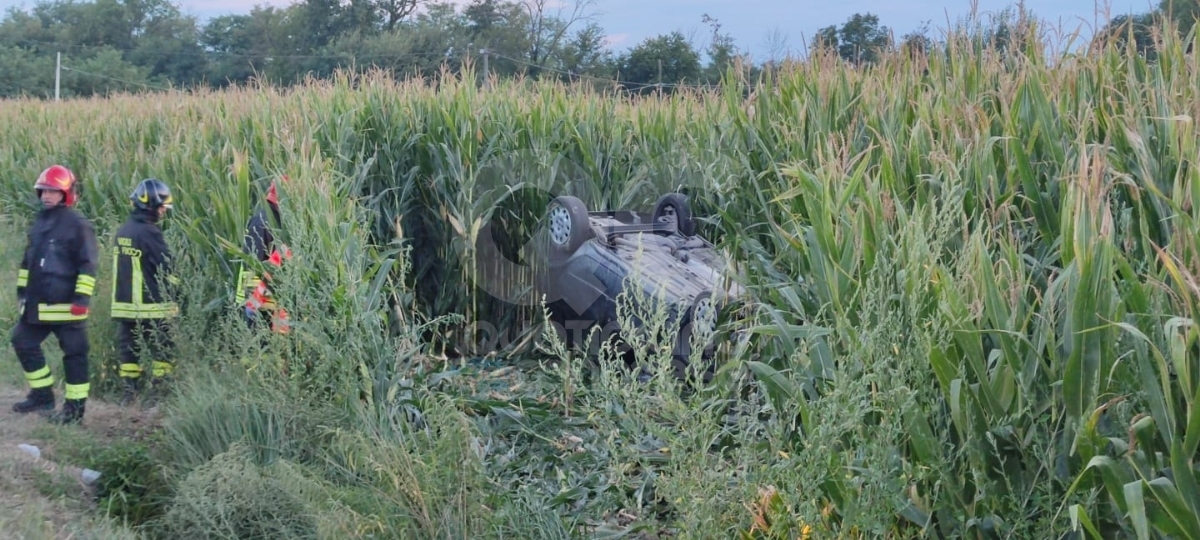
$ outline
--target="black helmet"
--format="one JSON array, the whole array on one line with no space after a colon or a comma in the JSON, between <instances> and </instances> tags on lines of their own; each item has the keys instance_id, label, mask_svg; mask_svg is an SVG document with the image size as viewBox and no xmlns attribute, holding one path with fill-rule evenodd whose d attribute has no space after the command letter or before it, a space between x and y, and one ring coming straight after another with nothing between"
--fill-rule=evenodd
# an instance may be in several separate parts
<instances>
[{"instance_id":1,"label":"black helmet","mask_svg":"<svg viewBox=\"0 0 1200 540\"><path fill-rule=\"evenodd\" d=\"M135 188L130 198L134 207L140 210L156 210L160 207L172 208L173 200L170 188L161 180L154 178L149 178L140 182Z\"/></svg>"}]
</instances>

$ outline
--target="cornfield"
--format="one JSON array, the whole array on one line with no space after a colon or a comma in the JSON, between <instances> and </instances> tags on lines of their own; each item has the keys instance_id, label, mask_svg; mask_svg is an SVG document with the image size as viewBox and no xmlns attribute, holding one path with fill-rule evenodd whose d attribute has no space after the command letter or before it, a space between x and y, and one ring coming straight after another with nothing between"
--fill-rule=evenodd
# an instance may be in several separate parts
<instances>
[{"instance_id":1,"label":"cornfield","mask_svg":"<svg viewBox=\"0 0 1200 540\"><path fill-rule=\"evenodd\" d=\"M493 480L462 492L490 489L509 505L448 497L439 511L508 507L507 519L550 507L590 527L628 508L676 536L770 538L815 537L1200 538L1200 416L1194 408L1200 392L1200 171L1197 167L1200 80L1193 40L1165 32L1155 62L1116 46L1051 59L1031 28L1020 47L999 51L959 36L925 55L896 54L866 69L820 54L750 82L731 72L722 90L629 98L596 90L524 81L497 81L483 89L470 72L431 84L352 75L290 89L256 88L63 102L13 101L0 104L4 212L19 219L32 213L32 180L50 162L68 164L86 183L82 207L106 240L125 214L128 193L141 177L158 177L170 183L179 202L166 226L193 285L187 319L201 336L231 307L243 225L269 181L280 178L286 237L298 257L293 296L302 356L322 366L305 387L342 402L392 399L399 379L386 336L392 315L426 322L448 315L502 329L532 328L541 312L523 288L534 270L518 255L551 196L570 192L596 208L647 210L662 192L686 190L705 235L727 253L754 301L745 339L723 350L718 377L692 397L670 396L615 412L605 384L573 391L550 410L575 420L608 415L613 438L637 431L672 449L637 463L652 491L620 483L629 470L600 466L541 495ZM421 340L452 350L464 339L455 325L428 325ZM471 461L473 453L440 439L435 448ZM453 406L429 397L441 418L454 418ZM503 258L480 251L490 233ZM351 445L390 436L381 428ZM457 532L482 530L465 516ZM362 475L370 466L343 463Z\"/></svg>"}]
</instances>

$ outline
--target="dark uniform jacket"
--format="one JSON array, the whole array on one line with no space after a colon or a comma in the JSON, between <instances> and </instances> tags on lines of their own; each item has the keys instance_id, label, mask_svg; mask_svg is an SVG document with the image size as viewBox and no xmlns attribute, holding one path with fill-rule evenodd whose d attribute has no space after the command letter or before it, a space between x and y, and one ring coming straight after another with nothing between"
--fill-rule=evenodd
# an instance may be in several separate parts
<instances>
[{"instance_id":1,"label":"dark uniform jacket","mask_svg":"<svg viewBox=\"0 0 1200 540\"><path fill-rule=\"evenodd\" d=\"M246 253L251 255L261 262L268 262L276 252L275 237L266 211L261 209L255 212L247 223L243 247ZM243 264L239 270L238 286L235 300L240 306L245 304L252 290L267 281L265 276L258 275L253 268ZM277 212L273 208L271 214L274 219L274 223L278 224L280 220ZM274 258L279 262L280 258L277 254Z\"/></svg>"},{"instance_id":2,"label":"dark uniform jacket","mask_svg":"<svg viewBox=\"0 0 1200 540\"><path fill-rule=\"evenodd\" d=\"M248 220L244 242L244 248L246 252L252 254L260 261L267 261L274 247L275 239L271 225L268 221L267 213L260 209ZM278 223L277 217L274 222Z\"/></svg>"},{"instance_id":3,"label":"dark uniform jacket","mask_svg":"<svg viewBox=\"0 0 1200 540\"><path fill-rule=\"evenodd\" d=\"M161 319L177 316L178 306L170 300L169 285L175 280L171 275L171 252L165 241L161 228L156 224L153 216L145 212L135 212L116 232L116 244L113 248L114 281L112 304L112 318L117 319Z\"/></svg>"},{"instance_id":4,"label":"dark uniform jacket","mask_svg":"<svg viewBox=\"0 0 1200 540\"><path fill-rule=\"evenodd\" d=\"M26 247L18 275L18 296L24 320L29 323L52 324L77 323L86 321L88 314L75 315L71 313L71 305L88 307L96 285L97 242L92 224L76 210L60 205L40 212L29 230Z\"/></svg>"}]
</instances>

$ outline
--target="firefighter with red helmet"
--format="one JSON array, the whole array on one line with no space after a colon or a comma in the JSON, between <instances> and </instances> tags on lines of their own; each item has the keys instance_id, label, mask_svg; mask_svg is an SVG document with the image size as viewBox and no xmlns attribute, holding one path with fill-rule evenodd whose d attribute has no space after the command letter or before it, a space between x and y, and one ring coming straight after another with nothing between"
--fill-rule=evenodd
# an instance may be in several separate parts
<instances>
[{"instance_id":1,"label":"firefighter with red helmet","mask_svg":"<svg viewBox=\"0 0 1200 540\"><path fill-rule=\"evenodd\" d=\"M172 357L174 346L167 322L178 315L180 308L172 301L169 289L177 282L172 274L172 253L164 238L160 222L173 205L173 197L168 184L156 178L147 178L138 183L130 196L133 211L116 233L113 253L114 283L112 293L111 316L118 322L119 376L126 383L122 403L127 405L135 400L141 387L143 371L140 360L149 355L152 374L151 387L157 389L173 369Z\"/></svg>"},{"instance_id":2,"label":"firefighter with red helmet","mask_svg":"<svg viewBox=\"0 0 1200 540\"><path fill-rule=\"evenodd\" d=\"M248 221L244 241L244 250L262 263L263 270L261 274L255 272L244 263L240 266L236 296L236 301L249 325L255 328L265 317L271 330L280 333L288 333L288 313L276 303L270 287L271 267L278 268L291 256L290 250L275 236L275 231L282 227L277 184L272 181L266 195L267 209L260 208Z\"/></svg>"},{"instance_id":3,"label":"firefighter with red helmet","mask_svg":"<svg viewBox=\"0 0 1200 540\"><path fill-rule=\"evenodd\" d=\"M55 334L62 351L65 380L65 399L62 409L50 416L51 421L57 423L77 423L82 420L89 391L89 347L87 324L90 302L95 290L98 252L93 225L75 209L81 190L78 180L72 171L62 165L53 165L39 174L34 186L43 206L27 234L27 244L18 274L17 290L20 315L11 335L11 342L30 388L28 396L13 406L14 412L23 413L54 410L56 405L53 390L54 380L43 353L42 344L51 333Z\"/></svg>"}]
</instances>

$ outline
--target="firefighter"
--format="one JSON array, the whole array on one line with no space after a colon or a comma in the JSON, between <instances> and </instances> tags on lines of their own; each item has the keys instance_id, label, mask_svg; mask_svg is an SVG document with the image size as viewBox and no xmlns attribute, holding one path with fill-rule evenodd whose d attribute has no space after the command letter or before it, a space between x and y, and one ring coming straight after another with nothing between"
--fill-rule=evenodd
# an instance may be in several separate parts
<instances>
[{"instance_id":1,"label":"firefighter","mask_svg":"<svg viewBox=\"0 0 1200 540\"><path fill-rule=\"evenodd\" d=\"M272 296L270 267L280 268L284 260L291 258L290 250L274 235L281 225L281 216L276 182L271 182L266 196L267 210L261 208L248 220L244 242L244 250L262 263L266 271L259 276L243 262L239 271L236 301L248 325L253 328L258 326L265 318L271 331L281 333L288 333L288 316L286 311L277 304Z\"/></svg>"},{"instance_id":2,"label":"firefighter","mask_svg":"<svg viewBox=\"0 0 1200 540\"><path fill-rule=\"evenodd\" d=\"M115 281L112 292L111 316L118 322L119 376L126 383L122 404L127 405L135 400L141 387L143 371L139 361L148 354L151 360L151 387L158 389L173 369L172 359L174 346L168 327L169 320L178 316L179 308L170 298L169 289L177 282L171 274L172 254L164 238L160 222L174 205L170 187L156 177L140 181L130 196L133 211L117 232L112 254Z\"/></svg>"},{"instance_id":3,"label":"firefighter","mask_svg":"<svg viewBox=\"0 0 1200 540\"><path fill-rule=\"evenodd\" d=\"M11 335L12 345L30 387L28 397L12 406L15 412L26 413L55 409L54 380L43 353L42 344L51 333L55 334L63 354L63 367L65 374L65 399L62 409L50 415L50 421L61 424L78 423L82 420L90 388L88 363L89 347L87 325L90 302L96 285L97 243L93 225L75 209L81 190L75 174L63 165L53 165L43 171L36 180L34 187L42 203L42 209L31 227L18 275L17 289L20 315Z\"/></svg>"}]
</instances>

